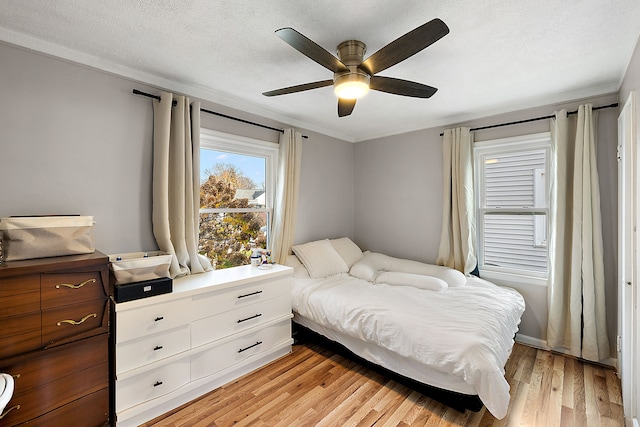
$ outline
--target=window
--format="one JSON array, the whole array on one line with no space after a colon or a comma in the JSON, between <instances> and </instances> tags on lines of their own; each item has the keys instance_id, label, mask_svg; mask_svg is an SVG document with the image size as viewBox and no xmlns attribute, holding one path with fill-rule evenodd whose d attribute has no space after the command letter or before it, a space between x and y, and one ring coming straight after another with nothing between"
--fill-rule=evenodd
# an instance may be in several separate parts
<instances>
[{"instance_id":1,"label":"window","mask_svg":"<svg viewBox=\"0 0 640 427\"><path fill-rule=\"evenodd\" d=\"M514 138L477 142L474 147L478 241L478 261L480 271L542 277L546 278L548 271L548 226L550 183L549 177L550 147L550 133L545 133Z\"/></svg>"},{"instance_id":2,"label":"window","mask_svg":"<svg viewBox=\"0 0 640 427\"><path fill-rule=\"evenodd\" d=\"M199 252L209 258L216 269L226 268L250 263L250 256L254 248L268 248L270 219L273 205L278 144L201 129L200 167Z\"/></svg>"}]
</instances>

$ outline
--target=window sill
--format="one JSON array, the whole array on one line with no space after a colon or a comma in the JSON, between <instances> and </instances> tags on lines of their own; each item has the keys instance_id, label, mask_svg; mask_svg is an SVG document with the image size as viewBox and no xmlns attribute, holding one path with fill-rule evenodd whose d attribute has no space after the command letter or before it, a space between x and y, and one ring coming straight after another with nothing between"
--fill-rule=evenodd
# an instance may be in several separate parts
<instances>
[{"instance_id":1,"label":"window sill","mask_svg":"<svg viewBox=\"0 0 640 427\"><path fill-rule=\"evenodd\" d=\"M496 284L503 284L508 286L510 284L533 285L543 287L548 287L548 279L545 277L539 277L523 274L518 274L485 270L480 270L480 277L492 282L496 282Z\"/></svg>"}]
</instances>

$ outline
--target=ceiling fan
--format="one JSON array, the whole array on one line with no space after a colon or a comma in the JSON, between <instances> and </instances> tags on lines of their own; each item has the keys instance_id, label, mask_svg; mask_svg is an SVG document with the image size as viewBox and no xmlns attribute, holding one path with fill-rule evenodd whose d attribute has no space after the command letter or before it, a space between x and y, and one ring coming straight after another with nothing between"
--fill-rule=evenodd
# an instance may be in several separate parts
<instances>
[{"instance_id":1,"label":"ceiling fan","mask_svg":"<svg viewBox=\"0 0 640 427\"><path fill-rule=\"evenodd\" d=\"M282 28L275 32L281 39L306 56L334 73L333 79L319 81L287 87L262 93L266 96L275 96L304 91L333 85L338 98L338 116L343 117L351 114L358 98L364 95L370 89L398 95L421 98L429 98L438 90L434 87L411 81L374 75L410 57L424 49L449 33L449 29L443 21L436 18L416 28L383 47L365 60L366 44L357 40L347 40L337 46L337 58L317 44L292 28Z\"/></svg>"}]
</instances>

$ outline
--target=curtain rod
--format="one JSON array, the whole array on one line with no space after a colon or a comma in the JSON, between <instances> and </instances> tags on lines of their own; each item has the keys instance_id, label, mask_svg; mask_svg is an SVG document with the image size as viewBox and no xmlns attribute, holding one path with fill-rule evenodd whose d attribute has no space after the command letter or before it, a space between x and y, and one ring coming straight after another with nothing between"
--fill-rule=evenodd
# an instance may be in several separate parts
<instances>
[{"instance_id":1,"label":"curtain rod","mask_svg":"<svg viewBox=\"0 0 640 427\"><path fill-rule=\"evenodd\" d=\"M206 109L202 108L199 111L237 121L259 127L279 132L284 133L283 129L276 128L243 119L220 113ZM159 101L161 100L161 97L158 95L149 94L133 88L133 94L139 95L155 99ZM306 139L309 137L306 135L302 135L302 138ZM175 105L176 100L173 104Z\"/></svg>"},{"instance_id":2,"label":"curtain rod","mask_svg":"<svg viewBox=\"0 0 640 427\"><path fill-rule=\"evenodd\" d=\"M549 115L547 116L539 117L504 123L473 128L469 130L472 131L482 130L500 127L531 122L536 121L547 119L551 119L555 117L555 115ZM613 103L608 105L597 107L592 108L593 111L602 109L618 107L618 103ZM567 112L567 115L573 115L578 113L578 110ZM440 137L444 135L444 133L440 133Z\"/></svg>"}]
</instances>

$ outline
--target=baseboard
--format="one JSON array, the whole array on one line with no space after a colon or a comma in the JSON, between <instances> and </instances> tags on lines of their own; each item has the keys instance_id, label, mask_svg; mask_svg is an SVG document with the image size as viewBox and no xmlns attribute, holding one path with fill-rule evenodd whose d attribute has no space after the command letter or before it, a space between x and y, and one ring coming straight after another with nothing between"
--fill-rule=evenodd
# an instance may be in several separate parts
<instances>
[{"instance_id":1,"label":"baseboard","mask_svg":"<svg viewBox=\"0 0 640 427\"><path fill-rule=\"evenodd\" d=\"M527 345L533 347L546 350L551 350L547 345L547 341L525 335L517 333L515 339L516 342Z\"/></svg>"},{"instance_id":2,"label":"baseboard","mask_svg":"<svg viewBox=\"0 0 640 427\"><path fill-rule=\"evenodd\" d=\"M541 349L549 351L553 350L548 346L546 339L544 340L520 334L516 334L515 341L522 344ZM589 362L603 365L617 369L617 358L609 358L596 362ZM555 352L569 355L569 353L561 350L562 349L553 349ZM640 427L636 424L637 425L633 427Z\"/></svg>"}]
</instances>

